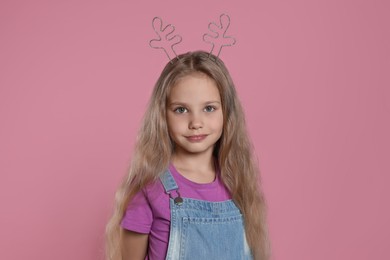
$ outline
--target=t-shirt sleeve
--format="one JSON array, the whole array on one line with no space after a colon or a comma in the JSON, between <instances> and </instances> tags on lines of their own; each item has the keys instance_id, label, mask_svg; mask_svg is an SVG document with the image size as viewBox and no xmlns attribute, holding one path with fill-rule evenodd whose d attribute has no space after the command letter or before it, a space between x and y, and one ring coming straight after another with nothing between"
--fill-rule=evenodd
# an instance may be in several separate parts
<instances>
[{"instance_id":1,"label":"t-shirt sleeve","mask_svg":"<svg viewBox=\"0 0 390 260\"><path fill-rule=\"evenodd\" d=\"M121 222L121 227L128 230L140 233L148 234L151 229L153 218L152 210L149 203L145 193L143 190L140 190L132 199L129 203L127 209L123 218Z\"/></svg>"}]
</instances>

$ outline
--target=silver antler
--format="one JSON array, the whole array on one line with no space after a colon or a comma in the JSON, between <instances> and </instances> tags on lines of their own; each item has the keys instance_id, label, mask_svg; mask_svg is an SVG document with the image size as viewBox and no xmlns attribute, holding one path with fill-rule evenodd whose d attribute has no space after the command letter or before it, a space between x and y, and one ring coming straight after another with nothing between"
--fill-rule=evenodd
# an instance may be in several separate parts
<instances>
[{"instance_id":1,"label":"silver antler","mask_svg":"<svg viewBox=\"0 0 390 260\"><path fill-rule=\"evenodd\" d=\"M235 38L228 36L225 35L227 30L228 30L230 23L230 18L229 16L225 14L221 14L220 17L219 21L219 25L213 22L209 23L208 28L211 33L207 33L203 35L203 41L212 45L212 47L210 53L212 55L215 48L218 51L216 56L219 57L221 51L223 47L227 46L231 46L235 44L236 42Z\"/></svg>"},{"instance_id":2,"label":"silver antler","mask_svg":"<svg viewBox=\"0 0 390 260\"><path fill-rule=\"evenodd\" d=\"M163 49L165 53L172 64L172 60L175 56L177 59L177 55L173 47L178 44L182 41L182 37L179 35L173 35L175 28L173 25L169 24L163 28L163 22L161 18L159 17L154 17L153 21L152 22L152 26L158 37L159 38L150 40L149 44L152 48L159 49Z\"/></svg>"}]
</instances>

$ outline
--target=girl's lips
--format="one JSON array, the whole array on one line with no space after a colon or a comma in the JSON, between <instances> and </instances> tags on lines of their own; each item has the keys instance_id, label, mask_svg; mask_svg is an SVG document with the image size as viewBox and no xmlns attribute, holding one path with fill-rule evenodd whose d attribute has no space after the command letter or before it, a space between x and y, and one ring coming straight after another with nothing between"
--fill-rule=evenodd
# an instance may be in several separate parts
<instances>
[{"instance_id":1,"label":"girl's lips","mask_svg":"<svg viewBox=\"0 0 390 260\"><path fill-rule=\"evenodd\" d=\"M200 142L206 138L208 136L206 135L193 135L191 136L186 136L187 140L189 140L191 142Z\"/></svg>"}]
</instances>

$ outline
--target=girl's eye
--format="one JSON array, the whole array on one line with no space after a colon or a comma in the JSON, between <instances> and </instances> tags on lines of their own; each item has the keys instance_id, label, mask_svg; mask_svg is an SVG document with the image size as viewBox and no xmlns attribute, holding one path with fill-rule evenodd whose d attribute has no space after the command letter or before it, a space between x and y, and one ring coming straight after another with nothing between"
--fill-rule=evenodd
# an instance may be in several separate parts
<instances>
[{"instance_id":1,"label":"girl's eye","mask_svg":"<svg viewBox=\"0 0 390 260\"><path fill-rule=\"evenodd\" d=\"M215 107L211 106L206 106L204 110L206 111L204 112L213 112L215 109Z\"/></svg>"},{"instance_id":2,"label":"girl's eye","mask_svg":"<svg viewBox=\"0 0 390 260\"><path fill-rule=\"evenodd\" d=\"M188 110L187 109L183 107L179 107L175 109L174 112L179 113L184 113Z\"/></svg>"}]
</instances>

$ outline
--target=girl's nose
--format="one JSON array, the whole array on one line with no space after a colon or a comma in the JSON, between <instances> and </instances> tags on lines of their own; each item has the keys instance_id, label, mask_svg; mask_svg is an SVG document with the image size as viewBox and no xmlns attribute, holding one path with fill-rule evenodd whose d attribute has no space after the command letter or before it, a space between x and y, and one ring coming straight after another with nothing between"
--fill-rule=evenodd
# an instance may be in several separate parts
<instances>
[{"instance_id":1,"label":"girl's nose","mask_svg":"<svg viewBox=\"0 0 390 260\"><path fill-rule=\"evenodd\" d=\"M195 130L203 127L203 123L200 115L197 115L193 114L190 118L189 125L189 129L191 129Z\"/></svg>"}]
</instances>

